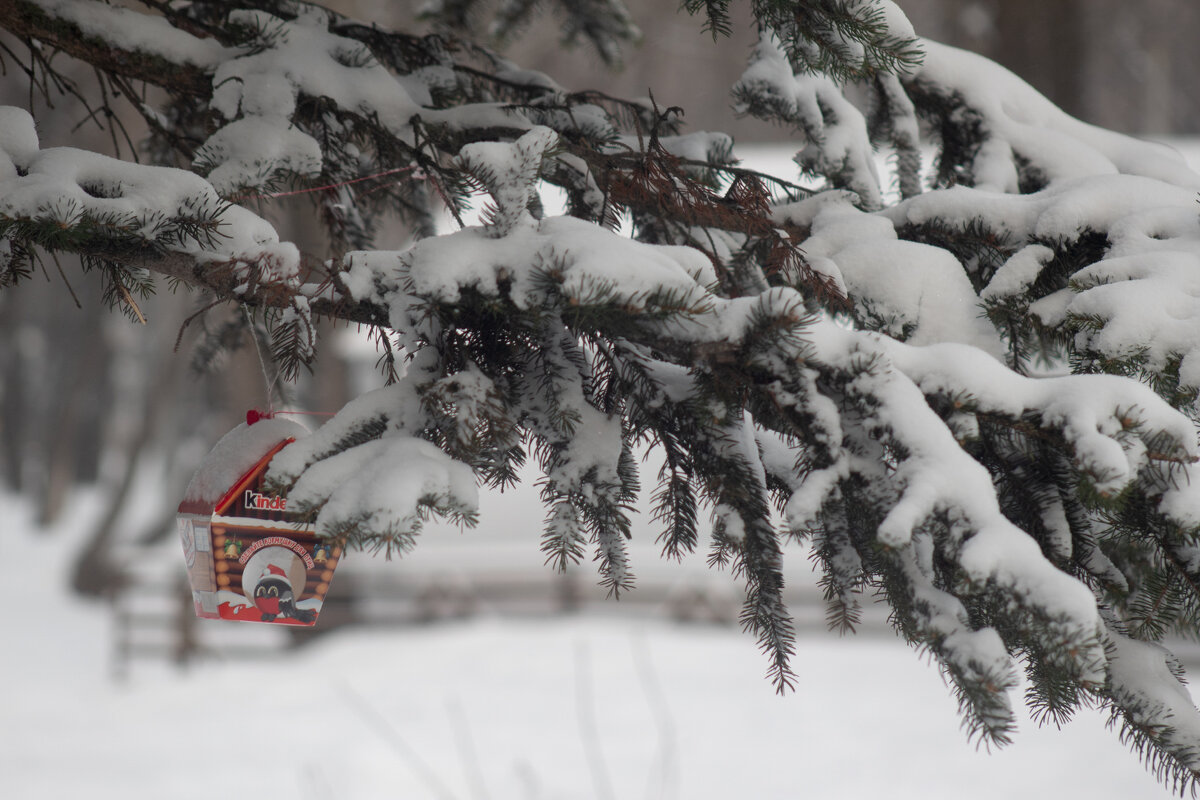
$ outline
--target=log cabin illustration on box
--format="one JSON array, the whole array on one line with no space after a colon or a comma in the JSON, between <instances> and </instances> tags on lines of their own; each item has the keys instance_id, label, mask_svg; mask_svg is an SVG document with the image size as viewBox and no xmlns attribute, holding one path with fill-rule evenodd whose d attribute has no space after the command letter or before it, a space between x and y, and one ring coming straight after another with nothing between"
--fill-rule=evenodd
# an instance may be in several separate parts
<instances>
[{"instance_id":1,"label":"log cabin illustration on box","mask_svg":"<svg viewBox=\"0 0 1200 800\"><path fill-rule=\"evenodd\" d=\"M286 445L308 433L303 427L284 420L265 418L239 426L220 440L193 478L178 509L177 520L196 612L199 617L312 626L316 621L341 554L340 545L317 537L312 526L289 514L285 497L265 491L264 477L271 460Z\"/></svg>"}]
</instances>

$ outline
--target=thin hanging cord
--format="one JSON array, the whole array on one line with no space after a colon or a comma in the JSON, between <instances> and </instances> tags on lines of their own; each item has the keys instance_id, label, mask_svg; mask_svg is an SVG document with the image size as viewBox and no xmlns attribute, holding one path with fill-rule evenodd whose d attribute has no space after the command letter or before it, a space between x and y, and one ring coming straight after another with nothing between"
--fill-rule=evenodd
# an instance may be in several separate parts
<instances>
[{"instance_id":1,"label":"thin hanging cord","mask_svg":"<svg viewBox=\"0 0 1200 800\"><path fill-rule=\"evenodd\" d=\"M248 311L244 305L241 307L247 321L258 358L266 387L267 402L268 408L266 417L273 417L275 413L273 405L273 392L275 383L279 380L277 372L273 381L270 377L262 351L258 341L257 332Z\"/></svg>"},{"instance_id":2,"label":"thin hanging cord","mask_svg":"<svg viewBox=\"0 0 1200 800\"><path fill-rule=\"evenodd\" d=\"M268 409L266 413L262 415L255 411L248 414L247 418L256 420L261 417L270 418L280 415L335 416L334 412L282 411L275 411L273 404L273 394L274 386L278 383L279 375L277 371L273 380L268 373L266 362L261 349L253 322L244 304L242 310L246 317L266 387Z\"/></svg>"},{"instance_id":3,"label":"thin hanging cord","mask_svg":"<svg viewBox=\"0 0 1200 800\"><path fill-rule=\"evenodd\" d=\"M310 187L292 191L238 196L234 201L274 199L305 194L315 193L332 189L340 188L400 173L414 172L419 168L415 165L387 170L347 181L314 187ZM373 191L381 187L376 187Z\"/></svg>"}]
</instances>

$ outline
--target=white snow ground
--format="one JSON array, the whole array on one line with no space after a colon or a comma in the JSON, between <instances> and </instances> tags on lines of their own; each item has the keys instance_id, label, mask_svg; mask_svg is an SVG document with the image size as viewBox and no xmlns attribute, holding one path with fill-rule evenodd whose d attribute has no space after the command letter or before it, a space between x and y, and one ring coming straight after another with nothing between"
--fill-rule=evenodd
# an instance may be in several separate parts
<instances>
[{"instance_id":1,"label":"white snow ground","mask_svg":"<svg viewBox=\"0 0 1200 800\"><path fill-rule=\"evenodd\" d=\"M184 672L136 661L129 682L115 685L109 678L110 621L105 608L70 599L64 587L67 553L96 505L83 498L56 532L32 533L19 501L4 502L8 519L0 550L8 569L0 585L5 653L0 670L0 798L16 800L208 799L222 796L354 800L617 798L937 798L1087 797L1093 800L1170 797L1091 712L1059 731L1023 722L1013 746L989 755L968 743L959 729L953 700L936 671L892 638L808 636L798 645L796 692L777 697L763 677L766 664L749 637L735 630L591 616L538 621L489 618L422 629L330 634L310 648L267 661L199 664Z\"/></svg>"}]
</instances>

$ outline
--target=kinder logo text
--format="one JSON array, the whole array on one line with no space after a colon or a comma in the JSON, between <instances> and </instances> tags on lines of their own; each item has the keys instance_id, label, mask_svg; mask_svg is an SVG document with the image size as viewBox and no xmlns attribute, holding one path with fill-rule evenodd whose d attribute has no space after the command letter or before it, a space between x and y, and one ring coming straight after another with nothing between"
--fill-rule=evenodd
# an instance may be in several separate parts
<instances>
[{"instance_id":1,"label":"kinder logo text","mask_svg":"<svg viewBox=\"0 0 1200 800\"><path fill-rule=\"evenodd\" d=\"M246 509L267 510L275 510L282 511L286 510L286 498L272 495L267 495L251 490L246 490L244 497L244 505Z\"/></svg>"}]
</instances>

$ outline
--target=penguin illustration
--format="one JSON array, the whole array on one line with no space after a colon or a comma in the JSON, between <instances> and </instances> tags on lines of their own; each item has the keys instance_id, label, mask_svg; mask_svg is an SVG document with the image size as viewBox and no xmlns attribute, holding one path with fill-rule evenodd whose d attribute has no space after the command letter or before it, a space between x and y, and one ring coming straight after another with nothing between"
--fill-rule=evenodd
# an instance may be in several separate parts
<instances>
[{"instance_id":1,"label":"penguin illustration","mask_svg":"<svg viewBox=\"0 0 1200 800\"><path fill-rule=\"evenodd\" d=\"M297 608L296 604L299 594L303 589L306 579L305 565L292 551L282 547L267 547L255 554L247 564L243 577L243 590L246 596L261 614L262 621L271 622L277 619L292 619L305 624L313 623L318 613L314 610Z\"/></svg>"},{"instance_id":2,"label":"penguin illustration","mask_svg":"<svg viewBox=\"0 0 1200 800\"><path fill-rule=\"evenodd\" d=\"M292 618L304 623L312 622L316 615L314 611L296 608L294 590L284 571L276 565L268 565L264 574L255 586L252 601L261 612L263 621L272 622L276 617Z\"/></svg>"}]
</instances>

